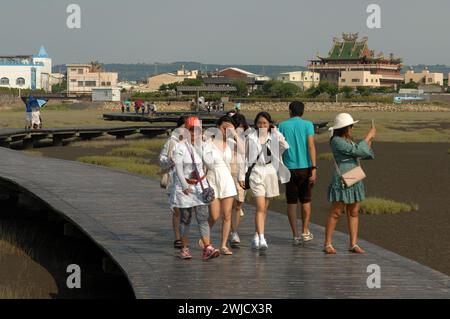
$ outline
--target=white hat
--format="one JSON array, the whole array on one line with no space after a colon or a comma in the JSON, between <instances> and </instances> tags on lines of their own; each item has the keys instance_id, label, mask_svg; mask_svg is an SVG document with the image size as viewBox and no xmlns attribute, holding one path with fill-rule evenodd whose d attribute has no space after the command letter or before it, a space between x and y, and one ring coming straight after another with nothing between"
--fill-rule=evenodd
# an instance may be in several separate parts
<instances>
[{"instance_id":1,"label":"white hat","mask_svg":"<svg viewBox=\"0 0 450 319\"><path fill-rule=\"evenodd\" d=\"M354 120L350 114L346 113L340 113L335 117L333 125L329 129L330 131L346 127L354 124L360 122L358 121L354 121Z\"/></svg>"}]
</instances>

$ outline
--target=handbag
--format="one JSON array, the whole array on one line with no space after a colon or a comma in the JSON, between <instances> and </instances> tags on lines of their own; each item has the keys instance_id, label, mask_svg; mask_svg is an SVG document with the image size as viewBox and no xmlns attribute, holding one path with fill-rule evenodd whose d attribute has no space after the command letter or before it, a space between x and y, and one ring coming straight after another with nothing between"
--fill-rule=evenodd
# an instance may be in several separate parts
<instances>
[{"instance_id":1,"label":"handbag","mask_svg":"<svg viewBox=\"0 0 450 319\"><path fill-rule=\"evenodd\" d=\"M249 167L245 175L245 185L244 190L246 190L250 189L250 178L252 171L259 159L259 158L263 151L263 148L262 148L257 157L255 162Z\"/></svg>"},{"instance_id":2,"label":"handbag","mask_svg":"<svg viewBox=\"0 0 450 319\"><path fill-rule=\"evenodd\" d=\"M358 166L350 170L343 174L341 172L337 163L335 159L334 158L334 162L337 172L341 179L344 186L348 188L352 186L366 177L366 175L362 169L361 166L360 161L361 160L357 159L358 163Z\"/></svg>"},{"instance_id":3,"label":"handbag","mask_svg":"<svg viewBox=\"0 0 450 319\"><path fill-rule=\"evenodd\" d=\"M189 151L191 157L196 179L198 183L199 182L202 189L202 201L206 204L208 204L212 202L215 198L215 194L214 190L210 185L208 180L206 179L208 185L209 186L205 188L203 184L202 177L201 179L200 174L197 168L197 165L195 161L193 153L190 149L191 148L187 147ZM205 175L206 177L206 172Z\"/></svg>"}]
</instances>

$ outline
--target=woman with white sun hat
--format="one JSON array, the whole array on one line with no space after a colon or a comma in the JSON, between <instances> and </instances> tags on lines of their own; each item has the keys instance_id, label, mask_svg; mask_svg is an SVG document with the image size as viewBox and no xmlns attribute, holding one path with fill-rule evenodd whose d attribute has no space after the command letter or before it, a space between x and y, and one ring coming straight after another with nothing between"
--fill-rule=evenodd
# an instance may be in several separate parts
<instances>
[{"instance_id":1,"label":"woman with white sun hat","mask_svg":"<svg viewBox=\"0 0 450 319\"><path fill-rule=\"evenodd\" d=\"M352 137L353 125L359 122L354 120L350 114L346 113L340 113L335 117L333 125L329 128L331 137L330 144L334 158L335 164L335 171L328 189L328 200L332 203L326 227L325 242L324 252L328 254L335 254L336 251L332 245L332 236L338 220L341 215L345 210L347 214L350 240L350 251L356 253L364 253L364 250L358 246L357 242L358 228L358 215L360 207L360 202L365 199L365 191L363 182L360 180L352 185L343 179L344 174L360 166L359 159L374 159L374 154L372 148L372 142L376 134L376 129L373 124L365 139L358 143L354 142Z\"/></svg>"}]
</instances>

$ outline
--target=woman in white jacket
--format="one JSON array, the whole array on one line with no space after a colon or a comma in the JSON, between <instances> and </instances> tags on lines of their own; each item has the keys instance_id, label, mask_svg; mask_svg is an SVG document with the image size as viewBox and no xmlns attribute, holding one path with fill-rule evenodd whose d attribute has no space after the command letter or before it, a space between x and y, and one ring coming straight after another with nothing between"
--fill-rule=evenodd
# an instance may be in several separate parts
<instances>
[{"instance_id":1,"label":"woman in white jacket","mask_svg":"<svg viewBox=\"0 0 450 319\"><path fill-rule=\"evenodd\" d=\"M173 190L173 182L175 167L174 162L172 156L173 152L180 141L180 137L176 134L172 134L166 142L161 151L159 158L159 160L161 171L167 173L167 185L160 185L165 187L169 196ZM177 206L171 209L172 213L172 225L175 239L173 244L174 248L181 249L182 245L180 233L179 229L180 219L180 212ZM181 116L177 123L177 128L184 128L185 117Z\"/></svg>"},{"instance_id":2,"label":"woman in white jacket","mask_svg":"<svg viewBox=\"0 0 450 319\"><path fill-rule=\"evenodd\" d=\"M246 149L247 165L240 165L239 176L239 182L244 189L245 187L245 172L251 170L249 181L249 185L256 202L255 233L252 243L252 248L257 249L264 250L268 248L267 242L264 236L265 226L265 221L270 201L270 199L280 195L279 189L278 178L283 183L287 183L290 179L290 172L284 165L282 161L282 154L289 146L282 134L276 128L269 113L265 112L261 112L256 115L255 122L256 129L246 137Z\"/></svg>"}]
</instances>

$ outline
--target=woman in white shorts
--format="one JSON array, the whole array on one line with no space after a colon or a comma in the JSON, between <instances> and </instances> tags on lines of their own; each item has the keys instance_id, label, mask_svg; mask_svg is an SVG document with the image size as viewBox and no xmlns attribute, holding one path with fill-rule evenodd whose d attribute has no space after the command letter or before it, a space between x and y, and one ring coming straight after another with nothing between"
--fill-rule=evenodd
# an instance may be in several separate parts
<instances>
[{"instance_id":1,"label":"woman in white shorts","mask_svg":"<svg viewBox=\"0 0 450 319\"><path fill-rule=\"evenodd\" d=\"M264 250L268 248L267 242L264 236L265 222L270 199L279 196L279 191L278 178L283 183L287 183L290 179L290 172L284 165L282 161L282 154L289 146L282 134L276 128L269 113L265 112L261 112L256 115L255 122L256 129L246 137L246 145L247 162L246 169L252 169L249 180L250 189L256 202L255 233L252 243L252 248L257 249ZM239 176L239 182L244 189L245 187L245 170L240 169Z\"/></svg>"},{"instance_id":2,"label":"woman in white shorts","mask_svg":"<svg viewBox=\"0 0 450 319\"><path fill-rule=\"evenodd\" d=\"M208 139L203 150L203 161L208 169L207 178L215 193L215 199L210 205L210 226L212 227L221 215L222 217L222 239L220 247L221 254L226 255L232 255L232 251L227 247L227 243L231 228L231 217L234 198L237 194L235 183L230 171L230 167L233 155L232 149L236 143L233 138L237 137L232 120L229 116L222 116L217 123L216 133ZM229 137L227 140L227 129Z\"/></svg>"}]
</instances>

